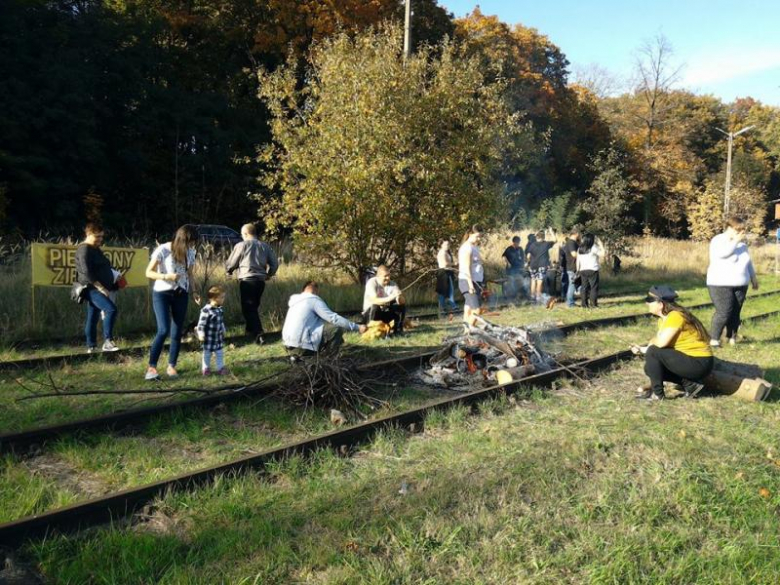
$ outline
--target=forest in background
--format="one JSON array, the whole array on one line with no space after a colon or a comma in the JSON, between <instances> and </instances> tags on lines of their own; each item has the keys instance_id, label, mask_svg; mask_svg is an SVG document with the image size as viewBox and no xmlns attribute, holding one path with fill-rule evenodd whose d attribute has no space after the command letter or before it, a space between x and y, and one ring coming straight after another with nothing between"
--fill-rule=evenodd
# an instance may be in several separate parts
<instances>
[{"instance_id":1,"label":"forest in background","mask_svg":"<svg viewBox=\"0 0 780 585\"><path fill-rule=\"evenodd\" d=\"M252 218L286 230L279 205L290 182L266 180L277 173L280 158L261 154L280 139L274 132L273 93L261 85L278 71L292 72L300 100L317 80L318 50L346 50L338 36L354 37L403 20L401 0L189 0L4 0L0 28L0 224L4 233L31 238L41 232L76 235L86 219L100 218L114 234L166 234L182 223L221 223L236 226ZM778 191L780 151L780 110L746 97L729 104L711 95L698 95L679 85L679 64L666 38L637 39L635 75L616 92L613 79L595 67L572 74L566 55L540 30L504 23L477 10L457 20L433 0L413 0L415 55L430 62L440 60L446 45L449 58L478 65L483 77L475 92L495 99L498 87L503 108L523 127L518 153L507 151L501 164L476 165L475 175L448 193L489 182L501 186L503 219L516 225L564 228L579 222L604 232L617 227L623 232L704 238L712 233L722 205L727 140L719 131L755 127L734 140L733 204L760 232L766 225L769 198ZM387 189L409 187L409 176L388 177ZM349 134L355 121L345 117L335 134ZM466 84L462 76L442 76L431 66L436 78Z\"/></svg>"}]
</instances>

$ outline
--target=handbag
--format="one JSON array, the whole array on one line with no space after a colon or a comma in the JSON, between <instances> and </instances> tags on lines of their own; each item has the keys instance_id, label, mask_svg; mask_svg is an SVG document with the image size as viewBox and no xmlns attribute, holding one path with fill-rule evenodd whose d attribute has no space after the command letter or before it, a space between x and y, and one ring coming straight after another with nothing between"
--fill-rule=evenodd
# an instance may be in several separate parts
<instances>
[{"instance_id":1,"label":"handbag","mask_svg":"<svg viewBox=\"0 0 780 585\"><path fill-rule=\"evenodd\" d=\"M70 292L70 296L71 300L79 304L84 302L86 293L88 286L78 282L74 282L71 288Z\"/></svg>"},{"instance_id":2,"label":"handbag","mask_svg":"<svg viewBox=\"0 0 780 585\"><path fill-rule=\"evenodd\" d=\"M581 273L577 272L574 277L573 282L574 287L577 288L581 287L582 283L582 278Z\"/></svg>"}]
</instances>

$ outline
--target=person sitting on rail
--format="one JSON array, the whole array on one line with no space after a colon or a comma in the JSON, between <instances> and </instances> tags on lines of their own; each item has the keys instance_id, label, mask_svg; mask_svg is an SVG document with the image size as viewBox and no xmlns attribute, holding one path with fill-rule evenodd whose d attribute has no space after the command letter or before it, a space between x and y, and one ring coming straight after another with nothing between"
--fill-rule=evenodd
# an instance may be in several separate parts
<instances>
[{"instance_id":1,"label":"person sitting on rail","mask_svg":"<svg viewBox=\"0 0 780 585\"><path fill-rule=\"evenodd\" d=\"M650 314L659 317L658 332L645 346L631 345L632 353L645 355L645 372L650 380L649 384L640 388L637 398L648 400L663 400L665 396L663 382L668 381L681 385L686 397L695 397L703 388L702 380L712 372L714 360L709 341L709 334L700 321L687 309L676 303L677 293L668 286L652 286L645 300Z\"/></svg>"},{"instance_id":2,"label":"person sitting on rail","mask_svg":"<svg viewBox=\"0 0 780 585\"><path fill-rule=\"evenodd\" d=\"M319 295L319 284L314 281L307 281L300 294L291 295L288 304L288 310L284 323L282 333L283 344L293 356L307 356L321 354L335 353L343 343L343 330L365 332L365 325L359 325L348 320L331 310Z\"/></svg>"},{"instance_id":3,"label":"person sitting on rail","mask_svg":"<svg viewBox=\"0 0 780 585\"><path fill-rule=\"evenodd\" d=\"M382 265L378 267L376 276L366 282L363 305L363 321L366 325L372 321L380 321L386 323L393 323L393 333L402 333L406 311L405 300L399 287L392 281L389 269Z\"/></svg>"}]
</instances>

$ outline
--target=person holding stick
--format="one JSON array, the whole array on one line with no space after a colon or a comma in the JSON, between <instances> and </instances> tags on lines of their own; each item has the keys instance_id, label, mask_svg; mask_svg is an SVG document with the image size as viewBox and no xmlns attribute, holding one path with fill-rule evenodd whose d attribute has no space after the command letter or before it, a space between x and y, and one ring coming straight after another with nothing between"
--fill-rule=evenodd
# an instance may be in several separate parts
<instances>
[{"instance_id":1,"label":"person holding stick","mask_svg":"<svg viewBox=\"0 0 780 585\"><path fill-rule=\"evenodd\" d=\"M633 354L645 356L645 372L650 380L648 385L639 388L637 398L645 400L657 401L665 399L664 381L673 382L681 385L687 397L695 398L704 386L702 382L713 370L714 360L707 331L700 321L687 309L676 303L677 293L668 286L652 286L645 299L649 313L659 318L657 334L645 345L632 344L630 348Z\"/></svg>"},{"instance_id":2,"label":"person holding stick","mask_svg":"<svg viewBox=\"0 0 780 585\"><path fill-rule=\"evenodd\" d=\"M393 334L403 333L403 324L406 313L406 301L400 288L392 281L389 269L384 265L380 265L377 270L376 276L366 282L363 305L363 317L366 324L372 321L380 321L388 324L393 322Z\"/></svg>"}]
</instances>

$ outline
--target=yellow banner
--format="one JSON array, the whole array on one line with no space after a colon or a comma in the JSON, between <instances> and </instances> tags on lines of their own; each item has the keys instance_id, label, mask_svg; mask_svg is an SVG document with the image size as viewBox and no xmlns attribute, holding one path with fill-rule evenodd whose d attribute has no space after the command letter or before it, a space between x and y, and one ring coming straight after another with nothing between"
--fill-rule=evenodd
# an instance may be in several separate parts
<instances>
[{"instance_id":1,"label":"yellow banner","mask_svg":"<svg viewBox=\"0 0 780 585\"><path fill-rule=\"evenodd\" d=\"M75 258L76 246L60 244L42 244L36 243L31 246L32 264L32 282L33 286L71 287L76 277ZM149 285L144 273L149 262L149 249L114 248L104 247L100 250L108 257L113 268L123 274L127 282L127 287L144 287Z\"/></svg>"}]
</instances>

